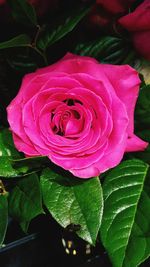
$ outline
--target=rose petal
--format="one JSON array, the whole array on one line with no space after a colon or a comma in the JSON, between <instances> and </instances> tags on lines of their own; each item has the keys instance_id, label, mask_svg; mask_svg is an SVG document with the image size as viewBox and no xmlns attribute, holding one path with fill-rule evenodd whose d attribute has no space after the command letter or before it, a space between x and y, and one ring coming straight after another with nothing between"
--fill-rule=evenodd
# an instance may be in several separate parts
<instances>
[{"instance_id":1,"label":"rose petal","mask_svg":"<svg viewBox=\"0 0 150 267\"><path fill-rule=\"evenodd\" d=\"M142 140L138 137L135 135L131 136L131 137L127 139L127 143L126 150L124 151L128 152L141 151L142 151L146 149L148 145L148 142L146 142Z\"/></svg>"}]
</instances>

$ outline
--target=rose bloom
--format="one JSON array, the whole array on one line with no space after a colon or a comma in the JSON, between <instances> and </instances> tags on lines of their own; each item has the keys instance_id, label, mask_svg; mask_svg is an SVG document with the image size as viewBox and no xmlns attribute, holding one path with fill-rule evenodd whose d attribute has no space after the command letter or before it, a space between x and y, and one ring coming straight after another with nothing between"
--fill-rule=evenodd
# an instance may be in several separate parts
<instances>
[{"instance_id":1,"label":"rose bloom","mask_svg":"<svg viewBox=\"0 0 150 267\"><path fill-rule=\"evenodd\" d=\"M133 41L134 46L139 53L140 54L147 59L150 60L150 2L149 0L145 0L142 4L137 7L134 11L127 15L120 18L119 23L131 33L131 37Z\"/></svg>"},{"instance_id":2,"label":"rose bloom","mask_svg":"<svg viewBox=\"0 0 150 267\"><path fill-rule=\"evenodd\" d=\"M35 73L27 74L24 78L19 93L12 101L7 109L10 128L12 132L15 145L19 151L24 152L26 156L36 156L41 155L49 157L51 161L74 174L76 177L87 178L95 176L117 165L122 159L125 152L143 150L147 147L147 143L143 141L134 134L134 110L136 101L138 96L140 80L136 71L128 65L121 66L100 64L93 58L75 55L68 53L63 58L53 65L39 69Z\"/></svg>"}]
</instances>

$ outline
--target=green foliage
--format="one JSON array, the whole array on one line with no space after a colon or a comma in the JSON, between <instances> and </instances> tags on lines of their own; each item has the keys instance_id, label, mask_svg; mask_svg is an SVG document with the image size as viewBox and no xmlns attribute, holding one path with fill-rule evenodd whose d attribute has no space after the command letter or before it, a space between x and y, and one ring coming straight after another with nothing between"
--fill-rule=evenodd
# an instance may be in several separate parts
<instances>
[{"instance_id":1,"label":"green foliage","mask_svg":"<svg viewBox=\"0 0 150 267\"><path fill-rule=\"evenodd\" d=\"M0 192L0 246L5 243L5 237L8 224L8 215L19 223L24 232L27 232L30 222L36 217L46 211L64 228L72 224L78 225L76 232L78 236L93 245L98 241L102 242L110 258L113 267L136 267L143 263L150 255L150 183L146 180L148 167L150 163L150 144L145 151L133 153L126 153L120 165L105 173L91 179L79 179L67 173L62 175L60 170L54 165L56 171L49 169L52 165L48 157L40 156L26 158L24 154L17 151L14 144L11 132L7 129L3 129L7 123L2 124L6 116L4 112L6 107L1 102L0 119L2 118L0 136L0 177L6 188L4 192ZM150 142L150 101L149 68L145 71L145 67L149 67L149 63L139 58L127 34L117 28L114 21L110 31L106 32L100 30L98 34L88 31L88 16L93 8L83 1L67 2L67 13L65 1L61 1L60 7L54 10L54 14L48 12L46 17L37 17L34 7L26 0L8 0L11 14L10 18L12 25L7 25L6 32L1 38L0 49L1 56L0 65L0 85L1 97L3 101L3 91L8 100L17 93L24 74L31 72L52 62L61 55L65 55L67 51L83 56L93 57L102 63L113 64L129 64L140 72L142 82L135 112L135 133L144 140ZM15 86L10 88L4 83L4 79L14 81ZM4 68L3 61L9 66ZM73 36L71 43L67 41ZM103 180L102 186L100 180Z\"/></svg>"},{"instance_id":2,"label":"green foliage","mask_svg":"<svg viewBox=\"0 0 150 267\"><path fill-rule=\"evenodd\" d=\"M3 243L5 236L7 228L8 220L8 203L7 199L5 195L0 195L0 217L1 215L0 224L0 248Z\"/></svg>"},{"instance_id":3,"label":"green foliage","mask_svg":"<svg viewBox=\"0 0 150 267\"><path fill-rule=\"evenodd\" d=\"M149 128L150 130L150 118L149 114L150 110L150 85L146 85L141 88L140 93L139 95L137 104L135 114L135 121L137 129L142 129Z\"/></svg>"},{"instance_id":4,"label":"green foliage","mask_svg":"<svg viewBox=\"0 0 150 267\"><path fill-rule=\"evenodd\" d=\"M42 203L42 199L40 185L38 177L36 174L32 174L30 175L29 175L24 178L20 179L10 193L8 201L9 201L9 213L11 217L18 221L21 225L24 231L27 231L27 227L30 221L38 215L42 213L43 213Z\"/></svg>"},{"instance_id":5,"label":"green foliage","mask_svg":"<svg viewBox=\"0 0 150 267\"><path fill-rule=\"evenodd\" d=\"M44 168L44 167L48 162L49 164L49 159L46 158L48 157L40 156L35 156L37 157L32 157L17 159L13 159L11 162L14 168L16 169L20 169L24 168L31 171L36 170L38 170Z\"/></svg>"},{"instance_id":6,"label":"green foliage","mask_svg":"<svg viewBox=\"0 0 150 267\"><path fill-rule=\"evenodd\" d=\"M103 210L103 201L101 185L99 179L100 178L93 178L86 181L76 180L72 178L68 179L54 172L49 169L45 169L41 176L41 184L44 203L47 208L52 215L59 224L65 228L71 224L80 225L80 230L77 231L77 234L82 238L91 244L95 244L97 236L101 222Z\"/></svg>"},{"instance_id":7,"label":"green foliage","mask_svg":"<svg viewBox=\"0 0 150 267\"><path fill-rule=\"evenodd\" d=\"M20 23L24 24L28 26L36 26L37 24L37 18L35 10L31 4L29 4L27 0L8 0L8 2L12 11L12 14L15 19Z\"/></svg>"},{"instance_id":8,"label":"green foliage","mask_svg":"<svg viewBox=\"0 0 150 267\"><path fill-rule=\"evenodd\" d=\"M25 35L27 34L22 34L20 35L15 37L7 41L0 43L0 49L4 49L18 47L26 47L30 44L30 40L29 36Z\"/></svg>"},{"instance_id":9,"label":"green foliage","mask_svg":"<svg viewBox=\"0 0 150 267\"><path fill-rule=\"evenodd\" d=\"M19 176L19 172L13 168L11 162L11 158L8 156L3 156L5 157L0 157L0 177L10 178L11 177L15 177Z\"/></svg>"},{"instance_id":10,"label":"green foliage","mask_svg":"<svg viewBox=\"0 0 150 267\"><path fill-rule=\"evenodd\" d=\"M46 50L48 47L56 42L61 39L74 29L81 20L86 16L90 9L88 8L90 7L86 7L79 10L79 9L73 12L74 13L68 16L70 17L65 17L61 23L53 28L54 29L50 29L49 27L46 28L40 36L38 40L37 46L42 50Z\"/></svg>"},{"instance_id":11,"label":"green foliage","mask_svg":"<svg viewBox=\"0 0 150 267\"><path fill-rule=\"evenodd\" d=\"M0 156L3 157L7 156L10 157L16 158L20 158L20 155L16 148L15 149L14 143L13 141L11 132L7 129L4 129L0 131Z\"/></svg>"},{"instance_id":12,"label":"green foliage","mask_svg":"<svg viewBox=\"0 0 150 267\"><path fill-rule=\"evenodd\" d=\"M136 243L135 240L139 233L136 229L139 217L139 212L143 206L143 201L141 197L140 205L139 203L148 169L148 165L141 161L137 160L128 160L130 161L125 161L113 170L111 171L109 175L105 177L103 188L104 200L104 212L102 224L101 229L101 238L104 245L108 253L112 263L114 267L122 267L131 266L126 264L129 262L128 257L131 256L131 252L134 245L135 250L139 248L139 244ZM150 251L145 245L142 250L143 255L139 257L138 253L132 253L132 263L132 267L136 267L142 261L142 257L145 258ZM143 225L142 237L146 240L144 234L147 230L144 225L142 220L139 225ZM149 224L149 218L145 215L146 224ZM144 205L148 206L149 202L146 203ZM139 209L138 203L140 207ZM145 206L144 211L145 213Z\"/></svg>"},{"instance_id":13,"label":"green foliage","mask_svg":"<svg viewBox=\"0 0 150 267\"><path fill-rule=\"evenodd\" d=\"M82 43L77 44L77 45L73 52L76 54L78 54L84 56L90 56L95 58L101 62L102 63L119 64L123 63L124 60L127 59L127 55L129 54L130 50L130 48L126 40L124 39L112 36L103 36L105 37L100 37L100 38L93 41Z\"/></svg>"},{"instance_id":14,"label":"green foliage","mask_svg":"<svg viewBox=\"0 0 150 267\"><path fill-rule=\"evenodd\" d=\"M12 156L17 157L19 156L19 154L15 148L13 143L12 138L9 131L8 130L4 130L0 132L0 177L14 177L18 176L18 171L13 168L11 162Z\"/></svg>"},{"instance_id":15,"label":"green foliage","mask_svg":"<svg viewBox=\"0 0 150 267\"><path fill-rule=\"evenodd\" d=\"M131 267L138 266L147 259L150 255L150 234L149 236L150 230L150 215L149 211L150 203L150 195L144 190L143 189L139 203L136 215L131 234L129 242L126 253L126 256L124 262L124 267Z\"/></svg>"},{"instance_id":16,"label":"green foliage","mask_svg":"<svg viewBox=\"0 0 150 267\"><path fill-rule=\"evenodd\" d=\"M38 67L37 62L35 62L35 61L29 54L27 50L25 54L25 50L23 55L22 53L23 53L23 52L19 54L17 55L12 55L8 57L7 56L7 61L13 70L18 72L19 73L27 74L28 73L35 71Z\"/></svg>"},{"instance_id":17,"label":"green foliage","mask_svg":"<svg viewBox=\"0 0 150 267\"><path fill-rule=\"evenodd\" d=\"M13 141L11 132L7 129L3 129L0 133L0 177L7 178L17 177L21 177L30 173L39 171L40 170L49 162L46 157L42 156L25 158L23 154L19 153L16 149Z\"/></svg>"}]
</instances>

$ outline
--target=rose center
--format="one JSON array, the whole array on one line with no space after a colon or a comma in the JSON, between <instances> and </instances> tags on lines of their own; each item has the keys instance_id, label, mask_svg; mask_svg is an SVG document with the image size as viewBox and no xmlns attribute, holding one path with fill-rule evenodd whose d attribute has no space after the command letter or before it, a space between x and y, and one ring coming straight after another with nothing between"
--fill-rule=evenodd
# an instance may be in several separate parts
<instances>
[{"instance_id":1,"label":"rose center","mask_svg":"<svg viewBox=\"0 0 150 267\"><path fill-rule=\"evenodd\" d=\"M73 138L76 136L71 136L77 134L82 130L83 122L82 117L77 107L76 107L72 105L65 105L65 107L63 108L61 107L59 111L59 107L57 110L53 111L51 118L51 127L54 133L55 134L69 138Z\"/></svg>"}]
</instances>

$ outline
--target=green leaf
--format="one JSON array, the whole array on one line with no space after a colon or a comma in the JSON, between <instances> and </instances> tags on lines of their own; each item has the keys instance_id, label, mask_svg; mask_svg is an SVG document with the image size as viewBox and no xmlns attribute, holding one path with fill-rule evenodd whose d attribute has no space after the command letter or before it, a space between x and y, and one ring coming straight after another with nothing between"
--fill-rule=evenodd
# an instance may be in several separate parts
<instances>
[{"instance_id":1,"label":"green leaf","mask_svg":"<svg viewBox=\"0 0 150 267\"><path fill-rule=\"evenodd\" d=\"M8 204L6 196L2 195L0 195L0 248L3 243L5 236L7 228L8 220Z\"/></svg>"},{"instance_id":2,"label":"green leaf","mask_svg":"<svg viewBox=\"0 0 150 267\"><path fill-rule=\"evenodd\" d=\"M50 162L48 158L45 156L37 156L33 157L29 157L17 159L13 159L12 162L12 163L16 168L21 167L25 167L26 165L29 169L33 169L38 168L39 170L39 166L41 169L41 167Z\"/></svg>"},{"instance_id":3,"label":"green leaf","mask_svg":"<svg viewBox=\"0 0 150 267\"><path fill-rule=\"evenodd\" d=\"M11 163L14 169L18 171L18 173L23 173L25 174L29 172L34 172L34 171L36 172L40 170L40 171L51 162L49 160L47 157L43 156L35 156L37 157L32 157L17 159L13 159L12 158Z\"/></svg>"},{"instance_id":4,"label":"green leaf","mask_svg":"<svg viewBox=\"0 0 150 267\"><path fill-rule=\"evenodd\" d=\"M33 25L37 25L37 20L36 13L34 8L28 1L24 0L7 0L10 6L12 13L13 17L19 22L21 22L21 23L29 26Z\"/></svg>"},{"instance_id":5,"label":"green leaf","mask_svg":"<svg viewBox=\"0 0 150 267\"><path fill-rule=\"evenodd\" d=\"M150 164L150 144L145 151L138 152L128 153L127 157L129 158L127 159L136 158L140 159L149 164Z\"/></svg>"},{"instance_id":6,"label":"green leaf","mask_svg":"<svg viewBox=\"0 0 150 267\"><path fill-rule=\"evenodd\" d=\"M129 160L122 163L110 172L105 178L103 187L104 199L104 212L102 224L101 229L101 238L102 242L108 253L112 263L113 267L120 267L124 266L124 261L125 263L127 255L126 251L130 242L130 238L132 231L139 201L143 188L144 183L148 168L148 165L143 162L139 160ZM136 254L131 256L136 257Z\"/></svg>"},{"instance_id":7,"label":"green leaf","mask_svg":"<svg viewBox=\"0 0 150 267\"><path fill-rule=\"evenodd\" d=\"M42 163L40 163L41 165L38 164L38 160L37 162L35 157L34 160L34 162L31 160L31 162L29 161L24 161L24 159L17 160L13 160L12 157L6 156L1 156L0 159L0 177L5 178L14 178L26 176L30 174L38 172L41 167L42 167ZM32 161L33 163L32 165Z\"/></svg>"},{"instance_id":8,"label":"green leaf","mask_svg":"<svg viewBox=\"0 0 150 267\"><path fill-rule=\"evenodd\" d=\"M79 236L91 244L95 244L95 243L100 226L102 217L103 209L103 201L101 185L98 177L82 181L76 178L66 178L56 173L49 169L45 169L41 176L41 184L44 203L47 208L52 215L55 219L62 227L66 227L71 224L76 224L81 226L80 230L76 232Z\"/></svg>"},{"instance_id":9,"label":"green leaf","mask_svg":"<svg viewBox=\"0 0 150 267\"><path fill-rule=\"evenodd\" d=\"M26 73L34 72L38 67L37 63L32 59L31 55L28 54L29 51L26 51L26 54L25 51L22 51L23 54L16 54L18 55L14 54L12 56L12 54L7 57L7 61L13 70L17 71L17 73L21 73L23 75L28 74Z\"/></svg>"},{"instance_id":10,"label":"green leaf","mask_svg":"<svg viewBox=\"0 0 150 267\"><path fill-rule=\"evenodd\" d=\"M25 34L20 34L22 35L19 35L7 41L0 43L0 49L4 49L18 47L25 47L29 45L31 41L29 36Z\"/></svg>"},{"instance_id":11,"label":"green leaf","mask_svg":"<svg viewBox=\"0 0 150 267\"><path fill-rule=\"evenodd\" d=\"M0 133L0 177L6 177L4 178L15 177L19 177L38 170L44 168L46 163L47 165L49 162L48 158L43 156L35 157L31 157L25 158L23 154L19 153L16 149L12 138L12 132L7 129L3 129Z\"/></svg>"},{"instance_id":12,"label":"green leaf","mask_svg":"<svg viewBox=\"0 0 150 267\"><path fill-rule=\"evenodd\" d=\"M149 114L150 108L150 85L146 85L141 88L137 103L135 113L135 120L137 131L138 129L142 129L142 130L148 127L150 131L150 118Z\"/></svg>"},{"instance_id":13,"label":"green leaf","mask_svg":"<svg viewBox=\"0 0 150 267\"><path fill-rule=\"evenodd\" d=\"M38 48L39 48L44 51L51 45L53 44L62 38L74 29L79 22L83 19L89 11L91 9L88 7L84 7L84 8L76 10L76 12L75 12L68 17L64 19L63 20L60 25L55 26L52 30L48 28L45 29L41 35L37 43Z\"/></svg>"},{"instance_id":14,"label":"green leaf","mask_svg":"<svg viewBox=\"0 0 150 267\"><path fill-rule=\"evenodd\" d=\"M127 44L125 40L115 37L111 36L107 36L100 38L93 41L83 43L79 43L73 52L76 54L78 54L84 56L89 56L93 57L102 62L105 63L119 64L122 63L125 58L126 58L130 48L129 47L128 42Z\"/></svg>"},{"instance_id":15,"label":"green leaf","mask_svg":"<svg viewBox=\"0 0 150 267\"><path fill-rule=\"evenodd\" d=\"M30 221L38 215L44 213L43 211L42 204L42 199L40 185L38 177L35 173L24 178L23 178L17 182L15 187L12 190L9 195L9 214L21 224L23 229L25 230Z\"/></svg>"},{"instance_id":16,"label":"green leaf","mask_svg":"<svg viewBox=\"0 0 150 267\"><path fill-rule=\"evenodd\" d=\"M148 125L146 126L149 126L149 130L148 128L146 129L141 130L138 132L137 133L138 137L139 136L144 140L145 140L150 143L150 126Z\"/></svg>"},{"instance_id":17,"label":"green leaf","mask_svg":"<svg viewBox=\"0 0 150 267\"><path fill-rule=\"evenodd\" d=\"M15 147L14 144L12 137L12 132L7 129L3 129L2 131L1 129L0 136L0 156L7 156L15 158L20 158L20 154Z\"/></svg>"},{"instance_id":18,"label":"green leaf","mask_svg":"<svg viewBox=\"0 0 150 267\"><path fill-rule=\"evenodd\" d=\"M18 170L15 170L12 165L12 156L15 160L15 158L20 158L20 154L19 153L14 146L14 145L11 132L7 129L2 129L0 133L0 177L7 177L5 178L12 177L17 177L19 174Z\"/></svg>"},{"instance_id":19,"label":"green leaf","mask_svg":"<svg viewBox=\"0 0 150 267\"><path fill-rule=\"evenodd\" d=\"M23 232L27 234L28 233L28 229L30 224L30 221L26 222L25 220L24 222L20 222L20 226L23 231Z\"/></svg>"},{"instance_id":20,"label":"green leaf","mask_svg":"<svg viewBox=\"0 0 150 267\"><path fill-rule=\"evenodd\" d=\"M150 209L150 195L147 194L146 191L143 191L139 202L138 209L136 215L135 220L132 231L130 237L129 243L126 251L126 255L123 266L126 267L131 267L138 266L147 259L150 255L150 212L148 212Z\"/></svg>"},{"instance_id":21,"label":"green leaf","mask_svg":"<svg viewBox=\"0 0 150 267\"><path fill-rule=\"evenodd\" d=\"M18 171L13 168L11 162L11 157L7 156L1 156L0 159L0 177L4 177L7 178L11 177L15 177L19 176L19 175Z\"/></svg>"}]
</instances>

